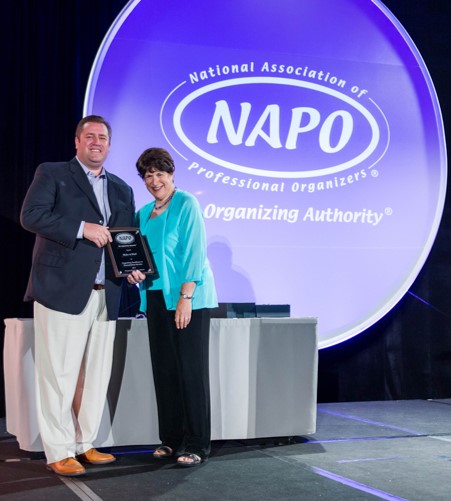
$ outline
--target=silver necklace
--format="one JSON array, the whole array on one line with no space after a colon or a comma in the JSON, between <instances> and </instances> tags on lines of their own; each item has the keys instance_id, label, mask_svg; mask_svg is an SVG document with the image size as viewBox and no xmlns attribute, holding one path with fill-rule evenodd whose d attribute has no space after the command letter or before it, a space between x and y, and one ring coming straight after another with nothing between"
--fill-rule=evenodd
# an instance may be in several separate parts
<instances>
[{"instance_id":1,"label":"silver necklace","mask_svg":"<svg viewBox=\"0 0 451 501\"><path fill-rule=\"evenodd\" d=\"M155 203L154 207L154 210L159 210L167 205L173 197L176 191L176 189L175 187L173 191L171 194L162 204L158 206Z\"/></svg>"}]
</instances>

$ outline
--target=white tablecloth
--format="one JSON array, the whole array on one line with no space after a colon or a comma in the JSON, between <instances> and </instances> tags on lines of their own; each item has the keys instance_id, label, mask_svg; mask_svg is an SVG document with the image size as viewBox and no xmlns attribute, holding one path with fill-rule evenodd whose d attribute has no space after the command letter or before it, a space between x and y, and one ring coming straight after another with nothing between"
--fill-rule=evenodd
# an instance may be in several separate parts
<instances>
[{"instance_id":1,"label":"white tablecloth","mask_svg":"<svg viewBox=\"0 0 451 501\"><path fill-rule=\"evenodd\" d=\"M242 318L238 319L211 319L210 358L212 433L212 440L224 440L308 435L316 431L317 352L316 318ZM120 319L117 326L112 376L99 435L95 445L99 447L127 445L159 444L157 415L146 323L146 319ZM34 398L34 342L33 321L29 319L5 319L4 365L7 431L16 436L21 450L42 451L42 446L37 425Z\"/></svg>"}]
</instances>

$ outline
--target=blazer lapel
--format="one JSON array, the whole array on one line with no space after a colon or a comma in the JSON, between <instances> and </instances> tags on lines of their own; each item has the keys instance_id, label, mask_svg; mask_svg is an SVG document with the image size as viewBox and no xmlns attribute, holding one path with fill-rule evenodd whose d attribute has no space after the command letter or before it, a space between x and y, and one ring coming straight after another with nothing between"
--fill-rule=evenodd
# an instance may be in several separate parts
<instances>
[{"instance_id":1,"label":"blazer lapel","mask_svg":"<svg viewBox=\"0 0 451 501\"><path fill-rule=\"evenodd\" d=\"M75 157L69 163L70 169L72 173L74 181L79 187L87 196L90 201L101 217L102 213L98 204L92 187L84 171Z\"/></svg>"},{"instance_id":2,"label":"blazer lapel","mask_svg":"<svg viewBox=\"0 0 451 501\"><path fill-rule=\"evenodd\" d=\"M105 170L107 179L107 186L108 200L110 208L111 213L110 217L108 221L108 226L114 225L114 216L116 212L115 209L117 207L117 203L116 203L120 196L120 194L117 188L117 185L113 177Z\"/></svg>"}]
</instances>

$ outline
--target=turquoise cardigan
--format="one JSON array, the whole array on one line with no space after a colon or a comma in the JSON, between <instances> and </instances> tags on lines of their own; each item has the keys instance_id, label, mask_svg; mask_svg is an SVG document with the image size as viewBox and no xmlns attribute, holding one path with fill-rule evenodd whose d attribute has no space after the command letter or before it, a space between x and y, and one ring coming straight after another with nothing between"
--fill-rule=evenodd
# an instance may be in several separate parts
<instances>
[{"instance_id":1,"label":"turquoise cardigan","mask_svg":"<svg viewBox=\"0 0 451 501\"><path fill-rule=\"evenodd\" d=\"M163 255L163 269L158 270L163 286L163 293L166 304L167 310L175 310L180 296L181 285L186 282L196 282L196 287L193 295L192 304L193 310L204 308L216 308L218 304L213 274L208 261L205 225L200 204L194 196L187 192L177 190L173 197L169 206L165 212L166 217L162 234L158 236L158 248L150 249ZM154 201L142 207L137 213L135 223L147 241L149 218L154 206ZM141 305L139 310L145 312L147 308L146 291L153 288L150 276L140 284Z\"/></svg>"}]
</instances>

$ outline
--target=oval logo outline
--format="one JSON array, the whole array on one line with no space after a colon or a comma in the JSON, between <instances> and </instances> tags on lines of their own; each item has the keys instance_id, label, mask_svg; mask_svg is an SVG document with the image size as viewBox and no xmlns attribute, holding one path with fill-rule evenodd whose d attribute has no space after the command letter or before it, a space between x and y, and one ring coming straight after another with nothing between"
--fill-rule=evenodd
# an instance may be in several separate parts
<instances>
[{"instance_id":1,"label":"oval logo outline","mask_svg":"<svg viewBox=\"0 0 451 501\"><path fill-rule=\"evenodd\" d=\"M300 80L277 77L247 77L226 80L206 85L190 93L181 100L174 111L173 120L174 129L178 137L190 150L206 160L223 167L240 173L272 178L284 178L288 179L317 177L336 174L354 167L371 156L379 144L381 135L379 125L371 113L361 104L345 94L321 85ZM366 119L372 131L371 141L364 151L352 159L337 165L316 170L300 171L295 172L266 170L243 165L239 165L217 157L206 152L193 143L186 135L181 125L181 119L184 109L197 98L214 90L232 86L254 84L253 83L287 85L313 90L330 95L346 103L361 113ZM372 165L373 166L382 158L387 150L388 144L381 155ZM160 116L164 113L163 109L169 98L176 89L175 88L164 102ZM384 118L384 123L388 128L388 122L379 107L378 109ZM161 123L162 129L166 139L170 142Z\"/></svg>"}]
</instances>

